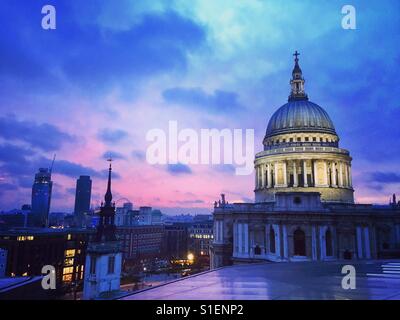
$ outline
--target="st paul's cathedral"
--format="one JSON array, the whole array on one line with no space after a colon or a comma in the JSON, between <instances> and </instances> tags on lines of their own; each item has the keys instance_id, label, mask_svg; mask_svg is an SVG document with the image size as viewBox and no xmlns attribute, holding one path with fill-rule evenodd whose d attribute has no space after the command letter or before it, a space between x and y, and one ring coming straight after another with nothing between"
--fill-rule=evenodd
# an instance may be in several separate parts
<instances>
[{"instance_id":1,"label":"st paul's cathedral","mask_svg":"<svg viewBox=\"0 0 400 320\"><path fill-rule=\"evenodd\" d=\"M343 259L349 260L400 257L400 204L394 199L389 206L376 206L369 204L355 204L353 195L351 159L349 151L339 146L339 137L327 112L319 105L309 100L304 87L305 82L296 52L295 63L290 82L291 90L288 101L275 112L269 121L263 143L263 150L255 155L255 203L227 203L224 196L214 207L214 240L211 250L211 267L214 268L238 262L267 260L272 261L329 261Z\"/></svg>"}]
</instances>

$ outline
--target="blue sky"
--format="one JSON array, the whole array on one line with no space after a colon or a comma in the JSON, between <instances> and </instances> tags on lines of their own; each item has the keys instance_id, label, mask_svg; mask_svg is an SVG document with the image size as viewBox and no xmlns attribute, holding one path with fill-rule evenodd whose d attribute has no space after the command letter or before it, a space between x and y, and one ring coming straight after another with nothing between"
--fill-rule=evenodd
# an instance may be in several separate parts
<instances>
[{"instance_id":1,"label":"blue sky","mask_svg":"<svg viewBox=\"0 0 400 320\"><path fill-rule=\"evenodd\" d=\"M30 202L30 190L35 171L41 166L48 166L55 152L58 156L54 167L55 193L52 210L72 211L75 180L80 174L89 174L94 178L93 205L98 204L104 192L104 171L107 154L114 155L116 176L114 187L115 198L128 198L136 205L151 205L169 212L207 212L221 192L226 192L228 201L247 201L253 198L254 176L237 177L230 166L149 166L144 159L147 143L145 139L146 132L153 128L165 128L169 120L176 120L181 128L254 128L256 135L256 151L261 150L263 137L269 118L275 110L286 102L289 91L289 80L293 63L292 53L298 49L309 99L322 106L330 115L341 139L340 144L352 153L356 201L386 203L392 193L399 191L400 147L400 87L398 80L400 73L400 1L351 1L356 10L357 30L344 30L341 26L342 1L220 1L216 0L168 1L40 1L4 0L1 4L0 18L3 28L0 46L0 210L8 210ZM41 7L46 4L54 4L57 14L57 30L41 29Z\"/></svg>"}]
</instances>

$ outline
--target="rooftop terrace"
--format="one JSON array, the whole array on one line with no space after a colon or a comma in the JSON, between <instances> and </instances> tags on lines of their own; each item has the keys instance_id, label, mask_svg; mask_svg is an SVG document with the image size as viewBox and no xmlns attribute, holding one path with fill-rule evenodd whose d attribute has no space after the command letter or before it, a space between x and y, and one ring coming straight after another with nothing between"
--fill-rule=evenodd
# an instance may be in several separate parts
<instances>
[{"instance_id":1,"label":"rooftop terrace","mask_svg":"<svg viewBox=\"0 0 400 320\"><path fill-rule=\"evenodd\" d=\"M396 300L400 299L400 260L384 261L380 260L369 262L351 262L347 261L337 262L272 263L244 264L221 268L216 270L185 278L123 297L122 300L231 300L267 300L306 299L392 299ZM355 290L346 290L341 287L342 276L341 271L342 266L351 263L355 267L357 273Z\"/></svg>"}]
</instances>

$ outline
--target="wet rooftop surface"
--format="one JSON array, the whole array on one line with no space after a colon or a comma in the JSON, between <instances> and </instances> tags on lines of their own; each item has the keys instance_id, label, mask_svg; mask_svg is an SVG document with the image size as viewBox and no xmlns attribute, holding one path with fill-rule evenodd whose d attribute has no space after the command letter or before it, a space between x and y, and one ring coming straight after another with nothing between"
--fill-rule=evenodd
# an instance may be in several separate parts
<instances>
[{"instance_id":1,"label":"wet rooftop surface","mask_svg":"<svg viewBox=\"0 0 400 320\"><path fill-rule=\"evenodd\" d=\"M186 278L126 296L121 299L126 300L253 300L322 299L387 299L400 300L400 260L378 260L366 262L351 262L347 261L335 262L268 263L246 264L226 267ZM352 264L356 271L356 289L343 290L341 283L344 275L341 274L342 267L347 264Z\"/></svg>"}]
</instances>

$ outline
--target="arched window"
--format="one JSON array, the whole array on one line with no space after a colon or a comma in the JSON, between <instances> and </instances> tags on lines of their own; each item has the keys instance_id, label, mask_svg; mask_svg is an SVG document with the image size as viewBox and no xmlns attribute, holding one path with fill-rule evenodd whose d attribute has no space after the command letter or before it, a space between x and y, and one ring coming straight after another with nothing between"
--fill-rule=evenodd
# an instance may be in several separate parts
<instances>
[{"instance_id":1,"label":"arched window","mask_svg":"<svg viewBox=\"0 0 400 320\"><path fill-rule=\"evenodd\" d=\"M306 251L305 234L301 229L297 229L294 233L294 255L300 256L304 256L306 255Z\"/></svg>"},{"instance_id":2,"label":"arched window","mask_svg":"<svg viewBox=\"0 0 400 320\"><path fill-rule=\"evenodd\" d=\"M270 251L271 253L275 253L276 252L275 239L275 232L272 226L270 228L270 233L269 237L270 243Z\"/></svg>"},{"instance_id":3,"label":"arched window","mask_svg":"<svg viewBox=\"0 0 400 320\"><path fill-rule=\"evenodd\" d=\"M332 236L330 229L328 228L326 231L325 235L326 251L326 256L331 256L333 255L333 251Z\"/></svg>"}]
</instances>

